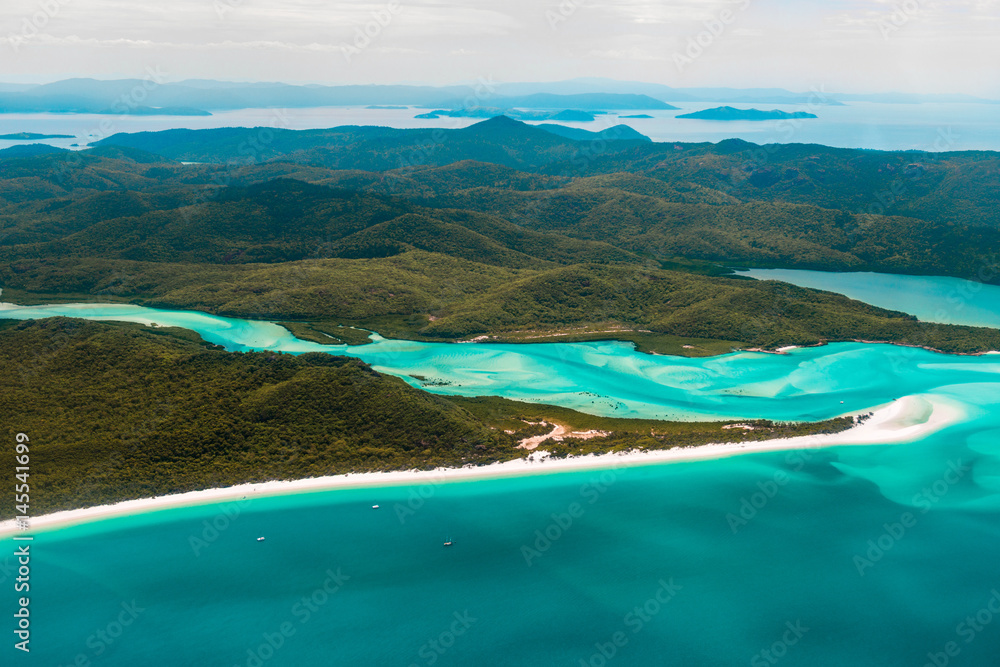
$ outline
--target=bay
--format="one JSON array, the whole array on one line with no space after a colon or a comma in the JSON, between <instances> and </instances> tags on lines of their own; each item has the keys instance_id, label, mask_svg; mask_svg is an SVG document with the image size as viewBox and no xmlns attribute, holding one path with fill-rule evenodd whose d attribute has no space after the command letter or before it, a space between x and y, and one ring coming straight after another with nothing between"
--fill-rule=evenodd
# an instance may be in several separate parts
<instances>
[{"instance_id":1,"label":"bay","mask_svg":"<svg viewBox=\"0 0 1000 667\"><path fill-rule=\"evenodd\" d=\"M866 272L831 272L785 269L750 269L740 274L762 280L778 280L799 286L834 292L880 307L908 313L926 322L1000 328L1000 286L950 277L885 274Z\"/></svg>"},{"instance_id":2,"label":"bay","mask_svg":"<svg viewBox=\"0 0 1000 667\"><path fill-rule=\"evenodd\" d=\"M590 391L609 402L590 405L597 413L617 401L633 415L671 411L692 418L773 415L812 419L913 394L961 407L961 420L915 442L746 455L717 460L443 483L316 492L157 511L37 533L32 544L33 663L48 665L92 664L325 665L725 665L929 665L951 645L965 665L991 665L1000 648L1000 556L1000 360L993 356L963 357L887 345L839 344L776 355L742 353L692 360L639 354L626 344L434 345L375 339L369 346L321 348L328 352L356 356L405 377L430 372L453 383L435 391L524 394L524 384L554 376L535 399L562 385L568 393ZM20 319L57 315L182 325L234 350L284 349L298 354L315 349L275 325L180 312L101 304L34 308L4 307L0 317ZM15 543L4 538L0 550L11 555ZM0 578L11 579L9 555Z\"/></svg>"}]
</instances>

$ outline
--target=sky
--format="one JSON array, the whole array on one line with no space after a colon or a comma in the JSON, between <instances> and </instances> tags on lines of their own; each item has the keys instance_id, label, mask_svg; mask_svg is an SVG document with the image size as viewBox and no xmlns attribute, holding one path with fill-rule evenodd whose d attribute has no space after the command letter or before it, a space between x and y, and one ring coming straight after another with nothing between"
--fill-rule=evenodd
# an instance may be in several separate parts
<instances>
[{"instance_id":1,"label":"sky","mask_svg":"<svg viewBox=\"0 0 1000 667\"><path fill-rule=\"evenodd\" d=\"M564 80L581 77L605 77L678 86L779 87L797 91L963 93L1000 99L1000 0L466 0L279 0L3 0L0 4L0 82L45 82L74 77L110 79L140 77L153 69L172 82L192 78L334 84L459 84L484 79L500 82Z\"/></svg>"}]
</instances>

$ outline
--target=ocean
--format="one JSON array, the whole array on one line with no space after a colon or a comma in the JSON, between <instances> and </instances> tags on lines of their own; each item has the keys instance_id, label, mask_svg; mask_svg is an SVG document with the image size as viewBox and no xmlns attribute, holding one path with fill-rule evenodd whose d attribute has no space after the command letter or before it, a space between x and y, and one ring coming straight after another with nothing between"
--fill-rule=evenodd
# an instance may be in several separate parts
<instances>
[{"instance_id":1,"label":"ocean","mask_svg":"<svg viewBox=\"0 0 1000 667\"><path fill-rule=\"evenodd\" d=\"M1000 647L1000 358L947 355L887 345L839 344L776 355L744 353L694 360L641 355L628 346L595 344L449 345L393 348L386 371L404 375L414 367L455 380L441 391L486 391L524 398L517 382L503 380L507 370L552 375L605 398L589 409L598 413L620 403L637 415L661 413L819 418L912 395L959 408L960 420L915 442L744 455L716 460L543 474L525 477L316 492L151 512L37 533L32 544L32 665L416 665L715 666L724 665L891 666L995 665ZM172 311L108 312L101 306L0 310L0 317L28 318L47 314L162 321L201 330L236 349L300 349L295 341L263 325ZM387 342L349 349L363 360ZM4 587L14 578L10 555L0 569ZM3 538L0 554L13 554L15 542Z\"/></svg>"},{"instance_id":2,"label":"ocean","mask_svg":"<svg viewBox=\"0 0 1000 667\"><path fill-rule=\"evenodd\" d=\"M816 106L762 103L754 104L728 104L738 108L780 109L786 111L810 111L819 117L815 119L752 122L748 121L707 121L675 118L681 114L723 105L718 103L677 102L678 111L621 111L598 116L593 122L565 122L560 124L598 132L623 122L657 142L715 142L734 137L757 143L810 143L849 148L944 151L971 150L1000 150L1000 115L995 104L893 104L854 102L840 106ZM169 116L126 116L83 114L0 114L0 134L23 132L73 135L72 139L54 139L31 142L0 140L0 149L22 143L44 143L65 148L81 146L119 132L157 131L175 128L264 127L295 129L315 129L351 125L375 125L399 128L461 128L482 120L466 118L415 119L427 109L368 109L360 107L323 107L291 109L251 109L217 112L210 116L183 117ZM650 115L650 119L621 118L639 113Z\"/></svg>"},{"instance_id":3,"label":"ocean","mask_svg":"<svg viewBox=\"0 0 1000 667\"><path fill-rule=\"evenodd\" d=\"M916 443L749 455L711 461L532 476L509 479L315 493L164 511L40 533L32 544L33 664L129 665L544 665L675 665L679 666L758 665L864 666L925 665L952 643L961 653L953 664L991 666L1000 652L1000 544L996 527L1000 518L1000 420L993 414Z\"/></svg>"}]
</instances>

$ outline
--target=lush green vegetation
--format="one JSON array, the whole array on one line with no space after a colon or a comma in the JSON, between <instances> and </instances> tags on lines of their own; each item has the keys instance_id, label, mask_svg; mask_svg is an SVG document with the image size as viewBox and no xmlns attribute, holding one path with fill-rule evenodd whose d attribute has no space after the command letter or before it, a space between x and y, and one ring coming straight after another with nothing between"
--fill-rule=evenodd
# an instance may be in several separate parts
<instances>
[{"instance_id":1,"label":"lush green vegetation","mask_svg":"<svg viewBox=\"0 0 1000 667\"><path fill-rule=\"evenodd\" d=\"M338 324L330 322L287 322L278 322L299 339L310 341L325 345L363 345L369 343L371 332L363 329Z\"/></svg>"},{"instance_id":2,"label":"lush green vegetation","mask_svg":"<svg viewBox=\"0 0 1000 667\"><path fill-rule=\"evenodd\" d=\"M739 141L705 144L656 144L627 136L558 134L497 118L460 131L347 128L302 132L256 129L177 131L113 137L85 154L34 149L0 155L0 284L5 302L114 301L277 321L305 340L363 345L370 329L390 337L445 341L479 338L516 342L618 339L649 352L692 355L856 339L889 341L961 353L1000 348L1000 330L927 324L829 293L739 278L728 267L744 265L951 275L1000 284L999 158L995 153L884 153L798 145L758 146ZM544 444L554 454L692 445L838 430L846 421L793 425L754 422L752 430L603 418L494 398L450 399L432 396L351 360L325 355L229 354L187 332L57 319L35 323L0 323L0 410L32 437L35 512L243 482L359 471L486 463L524 455L516 440L548 432L538 421L610 432L607 437ZM12 514L8 496L0 514ZM210 164L181 165L175 158Z\"/></svg>"},{"instance_id":3,"label":"lush green vegetation","mask_svg":"<svg viewBox=\"0 0 1000 667\"><path fill-rule=\"evenodd\" d=\"M995 331L962 327L925 327L910 318L810 290L724 277L725 263L980 274L997 231L984 224L971 230L908 218L862 219L853 213L796 203L745 200L707 186L626 172L572 179L471 162L382 174L273 163L229 171L231 185L219 186L219 165L180 165L130 148L102 147L89 155L0 161L0 283L18 302L107 299L293 322L305 336L326 340L305 322L361 326L391 336L452 340L484 335L512 341L612 337L633 340L644 350L689 354L855 339L896 341L951 351L980 351L997 347ZM477 129L480 142L522 131L513 122ZM736 155L737 145L714 147L715 152Z\"/></svg>"},{"instance_id":4,"label":"lush green vegetation","mask_svg":"<svg viewBox=\"0 0 1000 667\"><path fill-rule=\"evenodd\" d=\"M1000 228L1000 194L996 187L1000 173L1000 155L985 151L931 153L915 151L870 151L788 143L762 146L735 139L715 144L596 142L557 137L509 119L494 119L463 130L400 130L348 127L300 132L276 131L268 142L259 137L262 129L182 130L114 136L99 143L107 147L124 146L177 159L222 163L232 159L245 166L275 160L340 170L387 172L368 176L373 184L403 189L411 180L422 184L422 168L445 167L468 159L562 178L616 175L627 181L635 176L658 181L671 189L705 188L741 202L760 201L800 204L867 216L886 215L913 218L942 225ZM474 187L492 187L489 182L449 183L446 193ZM781 141L794 141L796 124L789 121L781 131ZM941 136L940 147L947 151L947 136Z\"/></svg>"},{"instance_id":5,"label":"lush green vegetation","mask_svg":"<svg viewBox=\"0 0 1000 667\"><path fill-rule=\"evenodd\" d=\"M811 423L778 423L766 420L751 420L739 422L740 428L728 428L733 422L669 422L635 419L622 419L594 416L555 406L528 404L496 397L451 397L450 400L493 427L512 432L517 439L549 433L553 424L563 425L570 432L602 431L609 435L584 439L569 437L559 441L549 438L538 446L554 457L608 452L612 451L657 450L700 445L710 442L717 443L751 442L777 438L835 433L851 427L854 422L850 417Z\"/></svg>"},{"instance_id":6,"label":"lush green vegetation","mask_svg":"<svg viewBox=\"0 0 1000 667\"><path fill-rule=\"evenodd\" d=\"M32 440L32 498L36 512L250 481L293 478L367 470L403 469L490 462L520 456L511 438L486 426L451 402L411 388L399 379L378 375L363 363L330 355L234 354L215 349L180 331L125 325L108 325L57 318L35 322L7 323L0 332L0 355L5 369L0 400L9 428L28 433ZM12 514L11 498L3 498L4 516Z\"/></svg>"},{"instance_id":7,"label":"lush green vegetation","mask_svg":"<svg viewBox=\"0 0 1000 667\"><path fill-rule=\"evenodd\" d=\"M525 341L608 338L635 340L644 350L695 355L747 347L771 348L846 340L885 340L958 352L986 351L1000 346L1000 331L984 328L922 324L909 316L869 306L841 296L774 282L704 276L635 265L577 264L542 270L495 267L418 250L390 258L310 260L292 263L235 266L139 263L102 260L41 262L19 271L0 268L0 281L21 290L31 286L42 293L13 292L8 295L21 301L51 302L50 293L67 286L75 294L105 295L153 306L207 311L223 315L290 322L325 322L371 329L389 337L444 341L487 335L500 340ZM323 332L338 338L349 333L327 329Z\"/></svg>"},{"instance_id":8,"label":"lush green vegetation","mask_svg":"<svg viewBox=\"0 0 1000 667\"><path fill-rule=\"evenodd\" d=\"M522 419L557 421L578 428L599 428L613 432L608 437L587 441L588 450L607 451L629 447L663 447L721 441L752 440L768 434L804 433L847 427L842 419L818 425L784 426L761 424L762 430L723 429L720 423L683 424L598 418L551 406L528 405L497 399L446 399L414 389L398 379L378 374L361 361L324 354L227 353L185 330L51 318L37 321L0 321L0 409L6 416L7 438L20 431L30 434L32 451L32 512L39 513L142 497L250 482L354 472L484 464L525 455L515 444L529 427ZM0 519L13 516L13 495L0 497Z\"/></svg>"},{"instance_id":9,"label":"lush green vegetation","mask_svg":"<svg viewBox=\"0 0 1000 667\"><path fill-rule=\"evenodd\" d=\"M862 151L798 145L759 146L735 140L715 145L577 141L505 120L433 137L382 128L353 128L281 134L236 164L181 165L135 148L107 145L88 153L0 161L0 259L35 258L53 255L210 263L280 262L311 257L384 257L415 247L496 265L527 266L540 259L553 262L701 261L716 265L748 265L949 275L1000 283L1000 209L997 191L1000 161L992 152L936 153ZM172 155L187 145L206 153L181 157L223 161L238 154L246 129L133 135L115 140ZM313 158L315 150L335 158Z\"/></svg>"}]
</instances>

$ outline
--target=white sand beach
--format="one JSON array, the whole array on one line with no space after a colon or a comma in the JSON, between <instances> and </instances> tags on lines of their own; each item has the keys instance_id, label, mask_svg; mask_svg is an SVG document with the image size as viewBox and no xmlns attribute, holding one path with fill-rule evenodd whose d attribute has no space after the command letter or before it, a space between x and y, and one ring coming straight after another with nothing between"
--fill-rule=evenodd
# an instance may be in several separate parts
<instances>
[{"instance_id":1,"label":"white sand beach","mask_svg":"<svg viewBox=\"0 0 1000 667\"><path fill-rule=\"evenodd\" d=\"M707 460L752 453L851 445L875 445L911 442L963 419L966 415L957 405L938 396L907 396L874 410L874 414L858 426L836 434L798 437L734 444L713 444L656 451L641 451L552 459L542 450L535 451L528 458L476 467L443 468L427 471L406 471L361 473L288 481L272 481L126 501L114 504L59 512L32 518L28 534L104 519L180 507L212 504L249 498L363 487L374 487L482 479L664 463ZM0 523L0 538L22 533L13 519Z\"/></svg>"}]
</instances>

